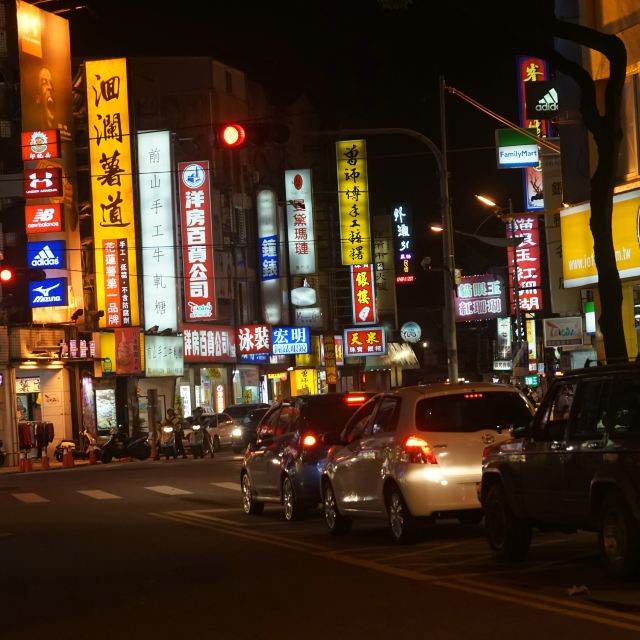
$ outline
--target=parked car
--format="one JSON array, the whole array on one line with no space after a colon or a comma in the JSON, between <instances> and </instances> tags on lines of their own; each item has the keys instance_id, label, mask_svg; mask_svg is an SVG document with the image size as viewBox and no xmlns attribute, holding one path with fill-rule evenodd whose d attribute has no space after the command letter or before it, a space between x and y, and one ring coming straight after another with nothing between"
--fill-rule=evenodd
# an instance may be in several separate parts
<instances>
[{"instance_id":1,"label":"parked car","mask_svg":"<svg viewBox=\"0 0 640 640\"><path fill-rule=\"evenodd\" d=\"M246 450L247 446L256 442L257 438L257 428L265 415L269 409L268 407L254 409L245 415L241 420L241 424L234 429L232 433L232 448L235 453L240 453Z\"/></svg>"},{"instance_id":2,"label":"parked car","mask_svg":"<svg viewBox=\"0 0 640 640\"><path fill-rule=\"evenodd\" d=\"M478 523L483 517L476 490L481 478L482 451L488 444L508 439L511 429L525 426L531 419L533 408L521 392L511 385L483 383L453 384L437 384L406 387L390 393L381 393L368 402L350 419L335 446L330 449L321 477L321 487L325 520L330 532L336 534L349 531L352 517L375 517L387 519L393 539L398 542L407 542L415 537L422 523L440 517L454 517L465 523Z\"/></svg>"},{"instance_id":3,"label":"parked car","mask_svg":"<svg viewBox=\"0 0 640 640\"><path fill-rule=\"evenodd\" d=\"M240 422L251 412L257 409L269 409L271 405L264 403L249 403L245 404L235 404L227 406L223 412Z\"/></svg>"},{"instance_id":4,"label":"parked car","mask_svg":"<svg viewBox=\"0 0 640 640\"><path fill-rule=\"evenodd\" d=\"M374 394L364 393L337 393L289 398L270 409L263 418L257 432L257 442L245 454L240 477L243 505L246 514L260 514L266 502L283 503L285 519L289 521L302 518L309 508L317 507L320 503L319 479L330 438L340 432L351 415Z\"/></svg>"},{"instance_id":5,"label":"parked car","mask_svg":"<svg viewBox=\"0 0 640 640\"><path fill-rule=\"evenodd\" d=\"M516 431L513 439L490 447L484 454L481 499L485 512L485 528L490 549L496 560L509 562L524 559L529 551L533 527L570 532L580 529L598 532L599 547L606 570L613 578L626 579L640 573L640 363L625 365L596 367L573 372L555 380L545 396L530 426Z\"/></svg>"},{"instance_id":6,"label":"parked car","mask_svg":"<svg viewBox=\"0 0 640 640\"><path fill-rule=\"evenodd\" d=\"M233 430L240 426L239 422L226 413L212 413L204 409L203 416L203 421L213 443L214 451L218 451L222 446L231 446ZM192 429L188 418L183 425L183 441L185 448L188 447L189 440Z\"/></svg>"}]
</instances>

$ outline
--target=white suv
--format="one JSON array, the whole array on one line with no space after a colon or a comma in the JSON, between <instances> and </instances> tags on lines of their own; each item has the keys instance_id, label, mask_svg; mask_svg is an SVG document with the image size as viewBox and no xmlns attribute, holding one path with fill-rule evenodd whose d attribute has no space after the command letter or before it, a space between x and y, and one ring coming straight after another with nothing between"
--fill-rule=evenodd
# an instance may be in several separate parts
<instances>
[{"instance_id":1,"label":"white suv","mask_svg":"<svg viewBox=\"0 0 640 640\"><path fill-rule=\"evenodd\" d=\"M321 479L321 488L325 520L331 534L349 531L352 516L377 516L387 518L393 538L399 543L415 538L421 519L432 520L436 517L455 517L464 523L477 523L482 519L482 513L477 491L481 478L482 453L485 447L509 438L511 429L528 425L534 409L518 389L509 385L482 383L467 383L455 385L443 384L408 387L375 396L355 413L345 427L338 442L329 451Z\"/></svg>"}]
</instances>

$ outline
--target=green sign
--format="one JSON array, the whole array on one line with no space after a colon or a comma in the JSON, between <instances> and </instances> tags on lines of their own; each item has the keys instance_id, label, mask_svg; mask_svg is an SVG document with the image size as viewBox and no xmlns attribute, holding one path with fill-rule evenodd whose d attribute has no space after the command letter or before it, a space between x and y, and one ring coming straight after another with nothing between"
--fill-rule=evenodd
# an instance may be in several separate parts
<instances>
[{"instance_id":1,"label":"green sign","mask_svg":"<svg viewBox=\"0 0 640 640\"><path fill-rule=\"evenodd\" d=\"M525 385L529 386L530 387L538 387L539 385L539 379L537 375L526 375L524 379L525 381Z\"/></svg>"},{"instance_id":2,"label":"green sign","mask_svg":"<svg viewBox=\"0 0 640 640\"><path fill-rule=\"evenodd\" d=\"M519 168L531 166L538 166L539 162L539 154L537 142L523 133L512 129L499 129L495 131L496 144L497 162L498 168Z\"/></svg>"}]
</instances>

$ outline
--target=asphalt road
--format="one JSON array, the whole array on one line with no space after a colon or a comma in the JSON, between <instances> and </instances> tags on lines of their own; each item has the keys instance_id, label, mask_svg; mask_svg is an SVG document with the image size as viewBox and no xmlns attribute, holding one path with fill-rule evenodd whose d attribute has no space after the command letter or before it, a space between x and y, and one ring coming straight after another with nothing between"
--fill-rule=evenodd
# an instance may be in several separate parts
<instances>
[{"instance_id":1,"label":"asphalt road","mask_svg":"<svg viewBox=\"0 0 640 640\"><path fill-rule=\"evenodd\" d=\"M0 476L0 636L3 640L47 638L58 640L153 638L244 640L253 639L427 638L431 640L577 638L640 638L640 583L619 584L606 580L599 566L594 534L536 534L528 561L516 566L496 566L489 557L481 525L466 528L451 520L430 528L420 543L402 548L391 543L383 522L357 522L348 536L329 537L319 512L298 523L285 523L279 508L269 505L262 516L248 517L241 512L239 484L240 457L221 452L215 459L127 462ZM568 595L573 586L588 588L580 594Z\"/></svg>"}]
</instances>

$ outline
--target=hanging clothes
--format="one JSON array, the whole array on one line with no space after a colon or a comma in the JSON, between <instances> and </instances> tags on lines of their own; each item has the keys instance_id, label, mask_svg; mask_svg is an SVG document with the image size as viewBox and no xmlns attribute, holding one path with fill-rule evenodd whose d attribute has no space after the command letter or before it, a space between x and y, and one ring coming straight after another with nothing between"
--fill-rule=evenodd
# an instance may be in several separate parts
<instances>
[{"instance_id":1,"label":"hanging clothes","mask_svg":"<svg viewBox=\"0 0 640 640\"><path fill-rule=\"evenodd\" d=\"M34 444L34 440L32 428L32 424L26 421L22 421L18 423L18 429L19 449L29 449L33 448Z\"/></svg>"}]
</instances>

